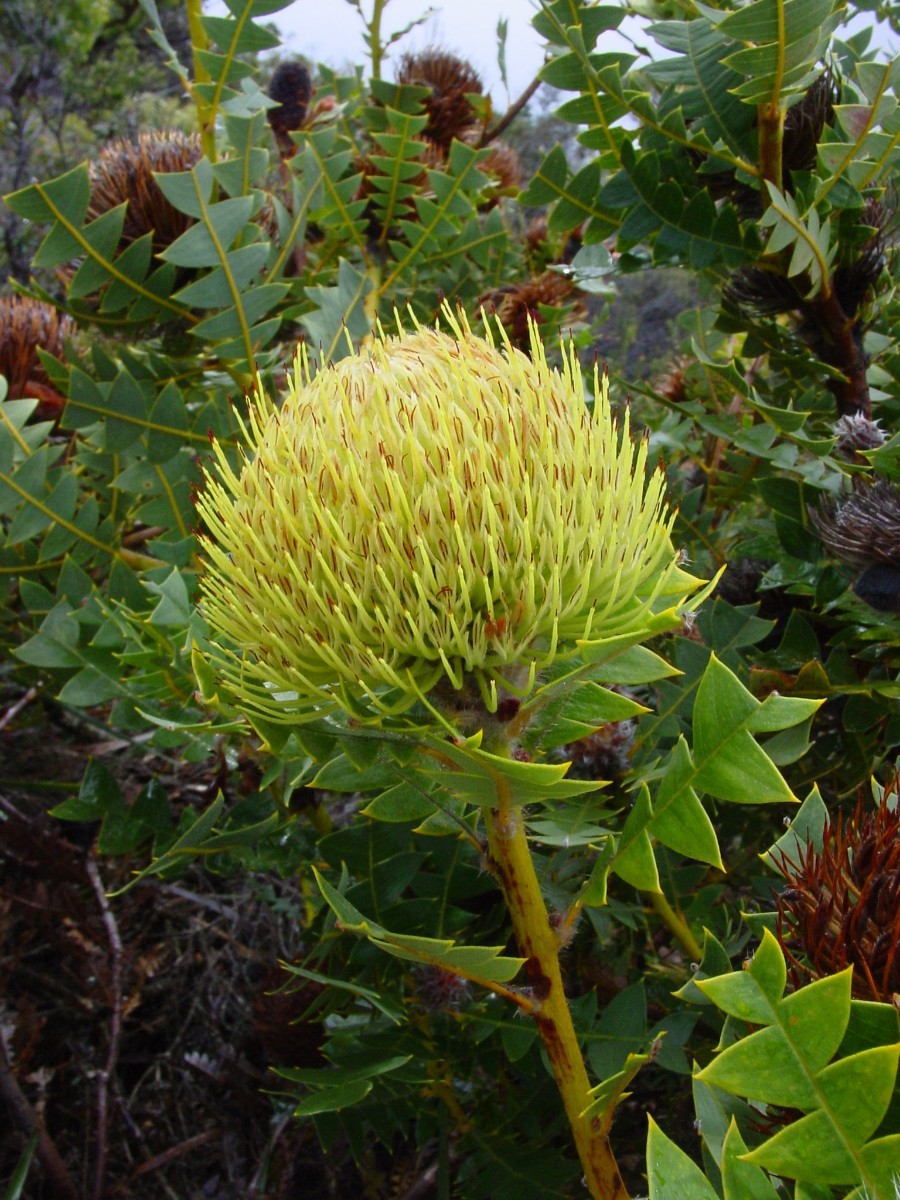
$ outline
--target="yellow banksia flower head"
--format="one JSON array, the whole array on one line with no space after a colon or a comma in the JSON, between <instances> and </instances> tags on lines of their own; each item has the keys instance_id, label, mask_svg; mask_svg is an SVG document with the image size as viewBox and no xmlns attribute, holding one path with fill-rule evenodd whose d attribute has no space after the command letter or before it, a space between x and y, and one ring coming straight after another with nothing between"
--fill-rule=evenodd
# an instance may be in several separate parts
<instances>
[{"instance_id":1,"label":"yellow banksia flower head","mask_svg":"<svg viewBox=\"0 0 900 1200\"><path fill-rule=\"evenodd\" d=\"M218 642L210 649L211 666L244 710L288 722L306 719L336 705L354 715L404 712L438 686L440 694L478 687L488 712L507 694L524 699L550 664L578 656L588 642L642 632L657 612L683 602L699 583L681 571L669 536L673 517L664 506L662 471L645 476L647 444L630 438L627 415L620 431L610 410L605 379L597 378L594 411L589 410L574 348L566 350L562 370L551 369L534 330L530 357L511 347L503 332L476 337L464 319L444 309L445 331L423 327L391 337L380 330L372 345L313 375L301 346L283 405L277 409L259 390L249 419L250 452L236 472L220 446L197 506L207 531L201 607Z\"/></svg>"}]
</instances>

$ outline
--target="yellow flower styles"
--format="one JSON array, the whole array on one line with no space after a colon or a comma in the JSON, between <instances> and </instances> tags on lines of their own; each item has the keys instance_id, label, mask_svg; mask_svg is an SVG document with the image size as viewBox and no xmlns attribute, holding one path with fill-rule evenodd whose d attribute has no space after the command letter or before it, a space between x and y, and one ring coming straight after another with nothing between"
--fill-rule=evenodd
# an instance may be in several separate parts
<instances>
[{"instance_id":1,"label":"yellow flower styles","mask_svg":"<svg viewBox=\"0 0 900 1200\"><path fill-rule=\"evenodd\" d=\"M355 715L403 712L440 684L442 693L477 686L490 712L504 693L527 697L540 671L559 659L573 659L592 641L641 632L658 609L691 592L697 583L679 569L658 469L645 479L647 444L630 440L627 417L619 431L610 410L605 379L596 378L594 410L589 409L574 348L566 349L562 371L550 368L534 330L531 358L502 342L476 336L465 321L444 309L445 332L429 328L378 338L365 349L312 375L302 346L281 408L258 392L248 432L251 453L235 473L220 446L197 506L208 532L201 606L214 635L224 639L211 648L212 666L244 709L288 723L308 719L336 705Z\"/></svg>"}]
</instances>

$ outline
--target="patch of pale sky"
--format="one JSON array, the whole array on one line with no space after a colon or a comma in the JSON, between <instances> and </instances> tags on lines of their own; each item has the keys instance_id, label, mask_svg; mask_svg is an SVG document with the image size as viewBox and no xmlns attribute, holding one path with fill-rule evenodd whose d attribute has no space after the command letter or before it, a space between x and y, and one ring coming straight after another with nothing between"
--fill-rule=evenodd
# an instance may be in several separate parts
<instances>
[{"instance_id":1,"label":"patch of pale sky","mask_svg":"<svg viewBox=\"0 0 900 1200\"><path fill-rule=\"evenodd\" d=\"M498 63L497 27L500 19L507 19L506 60L510 97L515 98L529 83L543 63L544 44L530 22L539 5L536 0L432 0L388 0L384 7L382 35L388 35L424 18L393 46L383 71L388 78L393 77L393 67L405 51L415 52L436 45L464 57L478 71L497 107L504 107L507 100ZM354 4L346 0L295 0L270 18L283 36L285 52L338 68L367 62L363 24ZM876 30L872 50L897 53L896 39L886 30ZM615 32L604 35L603 48L609 50L634 50L633 44ZM621 30L641 40L638 22L626 17ZM211 13L225 13L224 0L206 0L205 9ZM857 29L873 20L868 14L856 17L852 28ZM372 0L362 0L363 11L372 12Z\"/></svg>"},{"instance_id":2,"label":"patch of pale sky","mask_svg":"<svg viewBox=\"0 0 900 1200\"><path fill-rule=\"evenodd\" d=\"M440 46L466 59L476 69L498 106L507 100L498 63L498 21L507 19L506 60L510 94L514 98L525 88L540 68L544 55L543 42L530 23L538 5L532 0L434 0L387 0L381 30L386 36L424 18L392 47L383 71L386 77L393 77L393 67L405 51L415 52L430 46ZM345 0L296 0L270 18L282 33L286 52L335 67L356 65L367 61L363 24L354 5ZM217 14L226 12L222 0L207 0L206 11ZM363 11L371 14L373 0L362 0Z\"/></svg>"}]
</instances>

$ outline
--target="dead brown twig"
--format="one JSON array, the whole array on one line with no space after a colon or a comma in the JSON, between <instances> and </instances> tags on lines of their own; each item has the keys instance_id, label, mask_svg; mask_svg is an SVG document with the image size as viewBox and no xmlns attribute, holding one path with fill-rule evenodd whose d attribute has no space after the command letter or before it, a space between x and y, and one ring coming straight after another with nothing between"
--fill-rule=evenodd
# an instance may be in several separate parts
<instances>
[{"instance_id":1,"label":"dead brown twig","mask_svg":"<svg viewBox=\"0 0 900 1200\"><path fill-rule=\"evenodd\" d=\"M0 716L0 731L4 728L26 707L40 694L40 687L36 686L32 686Z\"/></svg>"},{"instance_id":2,"label":"dead brown twig","mask_svg":"<svg viewBox=\"0 0 900 1200\"><path fill-rule=\"evenodd\" d=\"M96 863L92 857L87 857L85 864L86 870L100 910L110 949L110 995L111 1011L109 1046L106 1062L97 1075L97 1140L93 1190L94 1200L102 1200L105 1176L109 1117L109 1086L115 1072L120 1048L122 1021L122 967L123 949L117 923L110 907Z\"/></svg>"},{"instance_id":3,"label":"dead brown twig","mask_svg":"<svg viewBox=\"0 0 900 1200\"><path fill-rule=\"evenodd\" d=\"M37 1134L36 1155L46 1173L56 1200L79 1200L78 1192L61 1157L38 1115L21 1089L11 1066L4 1039L0 1036L0 1100L5 1102L14 1125L27 1139Z\"/></svg>"},{"instance_id":4,"label":"dead brown twig","mask_svg":"<svg viewBox=\"0 0 900 1200\"><path fill-rule=\"evenodd\" d=\"M206 1131L189 1138L142 1162L132 1172L132 1180L165 1166L177 1158L203 1145L222 1138L223 1134L220 1129Z\"/></svg>"},{"instance_id":5,"label":"dead brown twig","mask_svg":"<svg viewBox=\"0 0 900 1200\"><path fill-rule=\"evenodd\" d=\"M477 148L483 148L505 131L525 106L540 86L541 81L539 76L535 76L518 98L514 101L503 115L492 125L485 128L478 142Z\"/></svg>"}]
</instances>

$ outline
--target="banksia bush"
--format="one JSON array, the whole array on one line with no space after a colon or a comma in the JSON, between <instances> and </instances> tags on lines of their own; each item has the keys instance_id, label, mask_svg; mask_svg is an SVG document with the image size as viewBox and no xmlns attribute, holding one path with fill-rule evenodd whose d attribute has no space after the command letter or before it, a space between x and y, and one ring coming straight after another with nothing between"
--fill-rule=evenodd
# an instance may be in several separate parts
<instances>
[{"instance_id":1,"label":"banksia bush","mask_svg":"<svg viewBox=\"0 0 900 1200\"><path fill-rule=\"evenodd\" d=\"M259 392L249 420L250 455L236 472L220 446L197 507L208 531L201 606L218 642L211 650L213 667L245 708L284 721L297 721L336 704L357 717L363 708L403 712L436 687L479 692L488 711L496 711L503 695L527 696L543 668L578 655L581 643L614 636L640 635L657 610L685 597L696 584L677 567L660 471L645 480L646 442L634 443L612 418L605 380L597 378L593 413L584 404L584 383L573 349L565 353L562 371L551 369L534 332L530 358L490 334L482 338L447 312L448 333L422 327L390 338L382 333L369 349L322 369L313 379L303 347L281 409Z\"/></svg>"}]
</instances>

